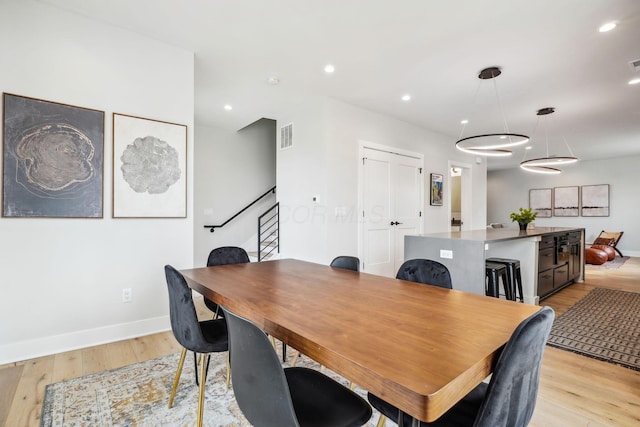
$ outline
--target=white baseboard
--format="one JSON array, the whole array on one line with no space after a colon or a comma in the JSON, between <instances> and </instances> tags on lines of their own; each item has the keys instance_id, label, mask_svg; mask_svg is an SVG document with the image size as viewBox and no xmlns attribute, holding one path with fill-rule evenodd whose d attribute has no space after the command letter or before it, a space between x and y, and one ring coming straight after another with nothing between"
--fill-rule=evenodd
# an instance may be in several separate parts
<instances>
[{"instance_id":1,"label":"white baseboard","mask_svg":"<svg viewBox=\"0 0 640 427\"><path fill-rule=\"evenodd\" d=\"M623 252L624 256L636 257L640 257L640 251L624 250L620 250ZM618 253L617 255L619 255Z\"/></svg>"},{"instance_id":2,"label":"white baseboard","mask_svg":"<svg viewBox=\"0 0 640 427\"><path fill-rule=\"evenodd\" d=\"M18 342L4 345L0 345L0 365L49 355L112 342L148 335L169 330L170 326L169 315L137 321L84 330Z\"/></svg>"}]
</instances>

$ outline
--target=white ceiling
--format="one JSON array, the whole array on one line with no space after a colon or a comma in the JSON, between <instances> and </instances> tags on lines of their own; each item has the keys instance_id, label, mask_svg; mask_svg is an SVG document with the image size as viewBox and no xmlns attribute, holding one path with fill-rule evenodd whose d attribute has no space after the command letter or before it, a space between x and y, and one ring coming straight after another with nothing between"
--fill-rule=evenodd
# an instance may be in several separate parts
<instances>
[{"instance_id":1,"label":"white ceiling","mask_svg":"<svg viewBox=\"0 0 640 427\"><path fill-rule=\"evenodd\" d=\"M584 160L640 154L640 85L630 86L627 81L640 75L628 63L640 59L640 0L268 0L40 0L195 52L195 72L196 124L239 129L262 117L277 118L280 111L307 96L330 96L449 136L453 145L461 134L460 119L470 120L462 136L504 130L503 114L511 132L529 134L534 146L526 158L545 156L543 125L536 127L537 109L555 106L549 137L551 155L568 155L564 138L576 156ZM509 160L490 159L488 168L516 167L525 154L520 147ZM476 74L487 66L500 66L504 74L494 80L480 81ZM615 31L598 33L599 25L612 20L619 22ZM333 75L324 74L323 67L329 62L337 68ZM266 83L270 76L277 76L281 82L276 86ZM410 103L399 100L405 92L413 95ZM224 111L225 103L234 106L232 111Z\"/></svg>"}]
</instances>

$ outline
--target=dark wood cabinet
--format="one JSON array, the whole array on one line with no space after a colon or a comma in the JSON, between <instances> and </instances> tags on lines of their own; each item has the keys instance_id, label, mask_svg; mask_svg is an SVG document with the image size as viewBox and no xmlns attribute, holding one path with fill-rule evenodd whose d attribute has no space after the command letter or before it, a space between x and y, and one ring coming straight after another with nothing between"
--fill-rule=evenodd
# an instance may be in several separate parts
<instances>
[{"instance_id":1,"label":"dark wood cabinet","mask_svg":"<svg viewBox=\"0 0 640 427\"><path fill-rule=\"evenodd\" d=\"M580 276L581 268L581 262L582 233L578 231L543 235L539 241L538 252L538 295L541 300L574 282Z\"/></svg>"},{"instance_id":2,"label":"dark wood cabinet","mask_svg":"<svg viewBox=\"0 0 640 427\"><path fill-rule=\"evenodd\" d=\"M569 280L574 281L580 276L581 266L581 249L582 245L580 232L570 232L569 235Z\"/></svg>"}]
</instances>

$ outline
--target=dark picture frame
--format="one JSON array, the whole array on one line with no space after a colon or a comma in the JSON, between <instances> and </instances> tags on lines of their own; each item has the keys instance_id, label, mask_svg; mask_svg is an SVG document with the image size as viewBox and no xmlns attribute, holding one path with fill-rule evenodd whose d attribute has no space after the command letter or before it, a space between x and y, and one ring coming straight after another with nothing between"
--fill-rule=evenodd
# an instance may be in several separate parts
<instances>
[{"instance_id":1,"label":"dark picture frame","mask_svg":"<svg viewBox=\"0 0 640 427\"><path fill-rule=\"evenodd\" d=\"M540 189L529 189L529 206L533 211L538 213L537 218L550 218L552 215L552 192L551 188L544 188Z\"/></svg>"},{"instance_id":2,"label":"dark picture frame","mask_svg":"<svg viewBox=\"0 0 640 427\"><path fill-rule=\"evenodd\" d=\"M560 217L578 217L579 215L580 206L579 187L577 186L569 186L565 187L554 187L553 206L553 216Z\"/></svg>"},{"instance_id":3,"label":"dark picture frame","mask_svg":"<svg viewBox=\"0 0 640 427\"><path fill-rule=\"evenodd\" d=\"M112 217L117 218L187 218L187 126L175 123L117 113L113 113L113 190Z\"/></svg>"},{"instance_id":4,"label":"dark picture frame","mask_svg":"<svg viewBox=\"0 0 640 427\"><path fill-rule=\"evenodd\" d=\"M430 176L430 206L443 206L443 174L431 173Z\"/></svg>"},{"instance_id":5,"label":"dark picture frame","mask_svg":"<svg viewBox=\"0 0 640 427\"><path fill-rule=\"evenodd\" d=\"M609 206L610 202L610 191L609 184L602 184L598 185L589 185L581 187L581 201L582 199L581 214L584 217L608 217L610 214L610 210Z\"/></svg>"},{"instance_id":6,"label":"dark picture frame","mask_svg":"<svg viewBox=\"0 0 640 427\"><path fill-rule=\"evenodd\" d=\"M3 93L3 132L2 217L86 218L103 218L104 125L104 111L7 93Z\"/></svg>"}]
</instances>

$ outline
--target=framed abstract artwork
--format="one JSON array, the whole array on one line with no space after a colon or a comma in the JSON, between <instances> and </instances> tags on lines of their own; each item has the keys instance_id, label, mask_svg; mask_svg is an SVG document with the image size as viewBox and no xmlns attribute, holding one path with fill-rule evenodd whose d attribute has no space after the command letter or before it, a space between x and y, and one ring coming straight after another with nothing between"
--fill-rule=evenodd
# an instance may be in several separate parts
<instances>
[{"instance_id":1,"label":"framed abstract artwork","mask_svg":"<svg viewBox=\"0 0 640 427\"><path fill-rule=\"evenodd\" d=\"M112 214L114 218L185 218L187 214L187 176L186 172L187 160L187 126L168 122L114 113L113 118L113 201Z\"/></svg>"},{"instance_id":2,"label":"framed abstract artwork","mask_svg":"<svg viewBox=\"0 0 640 427\"><path fill-rule=\"evenodd\" d=\"M432 173L430 176L431 185L430 186L430 205L435 206L443 206L443 175L441 174Z\"/></svg>"},{"instance_id":3,"label":"framed abstract artwork","mask_svg":"<svg viewBox=\"0 0 640 427\"><path fill-rule=\"evenodd\" d=\"M11 94L3 92L3 172L2 176L3 198L2 217L91 218L103 218L104 118L104 112L97 110Z\"/></svg>"},{"instance_id":4,"label":"framed abstract artwork","mask_svg":"<svg viewBox=\"0 0 640 427\"><path fill-rule=\"evenodd\" d=\"M601 185L590 185L581 187L581 197L582 201L581 214L584 217L604 217L609 216L609 184L603 184Z\"/></svg>"},{"instance_id":5,"label":"framed abstract artwork","mask_svg":"<svg viewBox=\"0 0 640 427\"><path fill-rule=\"evenodd\" d=\"M533 211L538 213L537 217L542 218L547 218L552 216L552 190L549 188L542 189L529 189L529 206Z\"/></svg>"},{"instance_id":6,"label":"framed abstract artwork","mask_svg":"<svg viewBox=\"0 0 640 427\"><path fill-rule=\"evenodd\" d=\"M579 186L570 186L568 187L555 187L554 190L553 216L562 217L575 217L579 216Z\"/></svg>"}]
</instances>

